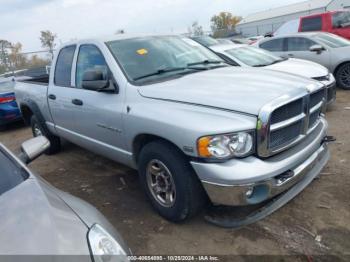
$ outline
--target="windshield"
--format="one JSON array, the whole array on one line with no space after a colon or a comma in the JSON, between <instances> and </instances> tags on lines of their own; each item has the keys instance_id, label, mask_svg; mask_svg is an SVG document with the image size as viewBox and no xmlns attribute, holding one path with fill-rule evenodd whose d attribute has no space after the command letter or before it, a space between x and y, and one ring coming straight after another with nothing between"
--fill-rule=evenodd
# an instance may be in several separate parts
<instances>
[{"instance_id":1,"label":"windshield","mask_svg":"<svg viewBox=\"0 0 350 262\"><path fill-rule=\"evenodd\" d=\"M269 52L262 49L248 46L244 47L242 47L230 49L225 51L228 55L235 59L236 59L249 66L257 67L260 66L265 66L273 64L282 61L283 59Z\"/></svg>"},{"instance_id":2,"label":"windshield","mask_svg":"<svg viewBox=\"0 0 350 262\"><path fill-rule=\"evenodd\" d=\"M12 79L8 79L4 80L0 78L0 93L10 92L14 92L14 81L13 83Z\"/></svg>"},{"instance_id":3,"label":"windshield","mask_svg":"<svg viewBox=\"0 0 350 262\"><path fill-rule=\"evenodd\" d=\"M337 12L332 15L332 19L333 27L335 28L339 28L346 27L350 26L350 12L346 11L347 12Z\"/></svg>"},{"instance_id":4,"label":"windshield","mask_svg":"<svg viewBox=\"0 0 350 262\"><path fill-rule=\"evenodd\" d=\"M227 66L219 57L204 47L201 46L191 39L174 36L159 36L155 37L144 37L120 40L108 42L107 45L130 81L157 81L162 78L167 78L189 73L216 68L219 66Z\"/></svg>"},{"instance_id":5,"label":"windshield","mask_svg":"<svg viewBox=\"0 0 350 262\"><path fill-rule=\"evenodd\" d=\"M314 37L315 40L318 40L318 42L332 48L339 48L341 47L350 46L350 41L346 39L336 35L330 34L316 34Z\"/></svg>"},{"instance_id":6,"label":"windshield","mask_svg":"<svg viewBox=\"0 0 350 262\"><path fill-rule=\"evenodd\" d=\"M207 36L201 36L199 37L193 37L192 39L203 45L207 47L219 44L221 43L217 40L211 37Z\"/></svg>"},{"instance_id":7,"label":"windshield","mask_svg":"<svg viewBox=\"0 0 350 262\"><path fill-rule=\"evenodd\" d=\"M27 177L26 173L14 163L12 159L11 159L4 153L0 151L0 171L1 169L0 176L0 195L1 195L24 181Z\"/></svg>"}]
</instances>

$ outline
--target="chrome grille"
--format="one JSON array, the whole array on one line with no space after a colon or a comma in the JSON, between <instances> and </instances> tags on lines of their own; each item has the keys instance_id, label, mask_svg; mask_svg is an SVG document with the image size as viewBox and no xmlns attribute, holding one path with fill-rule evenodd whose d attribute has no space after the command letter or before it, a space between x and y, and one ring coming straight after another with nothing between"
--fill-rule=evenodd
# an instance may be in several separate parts
<instances>
[{"instance_id":1,"label":"chrome grille","mask_svg":"<svg viewBox=\"0 0 350 262\"><path fill-rule=\"evenodd\" d=\"M269 149L273 149L279 146L283 146L291 142L297 137L301 134L303 126L303 121L299 121L286 127L282 129L277 130L270 133L270 138Z\"/></svg>"},{"instance_id":2,"label":"chrome grille","mask_svg":"<svg viewBox=\"0 0 350 262\"><path fill-rule=\"evenodd\" d=\"M322 89L310 94L306 93L302 95L297 91L295 91L296 95L294 99L290 98L288 103L282 103L277 100L276 106L270 104L262 109L259 115L259 119L257 136L258 148L258 154L263 157L268 157L284 150L290 147L298 142L310 133L316 127L319 122L320 117L326 97L326 88Z\"/></svg>"},{"instance_id":3,"label":"chrome grille","mask_svg":"<svg viewBox=\"0 0 350 262\"><path fill-rule=\"evenodd\" d=\"M303 99L298 99L300 100L297 100L277 109L272 113L270 122L273 124L281 122L286 119L289 119L298 115L302 113L303 111Z\"/></svg>"}]
</instances>

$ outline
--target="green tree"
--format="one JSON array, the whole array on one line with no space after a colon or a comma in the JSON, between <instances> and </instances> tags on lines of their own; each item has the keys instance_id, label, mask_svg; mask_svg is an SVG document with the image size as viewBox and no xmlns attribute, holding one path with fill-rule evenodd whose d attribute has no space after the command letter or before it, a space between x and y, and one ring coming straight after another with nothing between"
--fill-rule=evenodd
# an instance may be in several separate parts
<instances>
[{"instance_id":1,"label":"green tree","mask_svg":"<svg viewBox=\"0 0 350 262\"><path fill-rule=\"evenodd\" d=\"M52 57L53 57L53 53L55 46L56 46L55 41L57 38L57 34L55 34L49 30L45 30L40 32L41 36L40 35L40 40L43 48L48 48L49 51Z\"/></svg>"},{"instance_id":2,"label":"green tree","mask_svg":"<svg viewBox=\"0 0 350 262\"><path fill-rule=\"evenodd\" d=\"M235 27L242 19L243 18L239 16L235 16L231 13L227 12L221 12L217 15L214 15L211 19L211 28L213 32L214 37L222 37L230 33L235 31Z\"/></svg>"},{"instance_id":3,"label":"green tree","mask_svg":"<svg viewBox=\"0 0 350 262\"><path fill-rule=\"evenodd\" d=\"M200 25L199 25L198 21L194 21L190 27L188 29L188 33L193 36L200 36L204 34L203 27Z\"/></svg>"}]
</instances>

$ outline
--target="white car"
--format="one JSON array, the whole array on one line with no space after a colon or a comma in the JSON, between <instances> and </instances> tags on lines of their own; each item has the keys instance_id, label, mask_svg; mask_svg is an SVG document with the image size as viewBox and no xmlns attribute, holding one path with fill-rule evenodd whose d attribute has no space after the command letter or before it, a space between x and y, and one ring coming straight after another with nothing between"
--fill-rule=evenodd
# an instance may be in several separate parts
<instances>
[{"instance_id":1,"label":"white car","mask_svg":"<svg viewBox=\"0 0 350 262\"><path fill-rule=\"evenodd\" d=\"M330 73L328 69L321 65L310 61L292 58L282 58L268 51L258 48L246 45L218 45L212 46L209 48L231 65L245 67L261 67L272 70L290 73L314 79L320 81L327 86L327 93L328 95L327 100L328 104L332 103L335 99L336 93L336 82L334 76Z\"/></svg>"}]
</instances>

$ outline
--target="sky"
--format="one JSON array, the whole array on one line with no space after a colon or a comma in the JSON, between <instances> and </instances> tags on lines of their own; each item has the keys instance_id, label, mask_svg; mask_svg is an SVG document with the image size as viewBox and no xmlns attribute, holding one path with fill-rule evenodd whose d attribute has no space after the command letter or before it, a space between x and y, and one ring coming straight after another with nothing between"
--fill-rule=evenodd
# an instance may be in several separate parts
<instances>
[{"instance_id":1,"label":"sky","mask_svg":"<svg viewBox=\"0 0 350 262\"><path fill-rule=\"evenodd\" d=\"M110 35L123 28L127 33L185 33L193 21L198 21L206 31L210 29L210 18L215 14L224 11L243 17L248 14L302 1L299 0L194 0L0 0L0 39L5 39L14 43L19 42L23 43L23 48L25 52L43 50L39 39L41 30L50 30L58 35L58 44L75 39L99 36Z\"/></svg>"}]
</instances>

